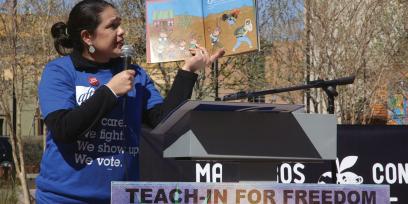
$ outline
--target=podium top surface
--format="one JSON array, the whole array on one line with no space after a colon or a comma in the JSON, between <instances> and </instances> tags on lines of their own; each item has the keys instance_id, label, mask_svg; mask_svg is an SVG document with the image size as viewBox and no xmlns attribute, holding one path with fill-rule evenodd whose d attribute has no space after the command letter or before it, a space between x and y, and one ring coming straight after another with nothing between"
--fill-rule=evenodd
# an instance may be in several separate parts
<instances>
[{"instance_id":1,"label":"podium top surface","mask_svg":"<svg viewBox=\"0 0 408 204\"><path fill-rule=\"evenodd\" d=\"M256 111L267 112L292 112L300 109L304 107L303 105L283 104L269 104L247 103L228 102L216 101L203 101L187 100L182 104L175 109L170 113L153 129L151 133L156 134L164 134L186 114L190 111L219 111L242 112Z\"/></svg>"}]
</instances>

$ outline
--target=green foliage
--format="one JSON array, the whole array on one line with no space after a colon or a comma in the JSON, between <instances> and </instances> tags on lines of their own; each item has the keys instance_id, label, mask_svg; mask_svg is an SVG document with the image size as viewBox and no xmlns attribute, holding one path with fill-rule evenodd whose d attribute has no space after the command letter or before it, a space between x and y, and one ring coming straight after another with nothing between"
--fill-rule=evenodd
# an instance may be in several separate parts
<instances>
[{"instance_id":1,"label":"green foliage","mask_svg":"<svg viewBox=\"0 0 408 204\"><path fill-rule=\"evenodd\" d=\"M42 142L39 137L38 139L27 138L24 142L24 159L27 172L28 173L38 173L39 169L39 165L41 160L43 151Z\"/></svg>"},{"instance_id":2,"label":"green foliage","mask_svg":"<svg viewBox=\"0 0 408 204\"><path fill-rule=\"evenodd\" d=\"M3 180L3 178L0 178L0 204L6 204L17 203L18 199L17 196L17 186L14 182L7 180Z\"/></svg>"}]
</instances>

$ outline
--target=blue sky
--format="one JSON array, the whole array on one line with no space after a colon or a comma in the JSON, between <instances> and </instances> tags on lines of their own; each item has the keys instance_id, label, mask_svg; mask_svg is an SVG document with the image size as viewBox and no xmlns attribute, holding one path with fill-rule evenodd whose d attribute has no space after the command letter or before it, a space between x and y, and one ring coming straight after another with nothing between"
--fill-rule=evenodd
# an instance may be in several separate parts
<instances>
[{"instance_id":1,"label":"blue sky","mask_svg":"<svg viewBox=\"0 0 408 204\"><path fill-rule=\"evenodd\" d=\"M175 15L180 15L203 16L202 14L201 5L204 1L204 14L205 12L207 17L207 15L216 13L220 13L224 11L242 7L245 6L253 6L253 0L212 0L212 4L208 4L210 0L169 0L165 2L160 2L148 3L148 8L147 13L149 17L149 24L153 23L152 22L152 17L153 13L152 10L166 10L173 9Z\"/></svg>"},{"instance_id":2,"label":"blue sky","mask_svg":"<svg viewBox=\"0 0 408 204\"><path fill-rule=\"evenodd\" d=\"M231 10L237 8L239 8L245 6L253 6L254 4L253 0L212 0L212 2L212 4L208 4L209 1L211 1L211 0L205 0L204 14L205 12L207 17L208 14L220 13L227 10Z\"/></svg>"},{"instance_id":3,"label":"blue sky","mask_svg":"<svg viewBox=\"0 0 408 204\"><path fill-rule=\"evenodd\" d=\"M162 2L147 3L148 7L147 13L150 25L152 22L152 17L153 13L152 10L166 10L173 9L174 13L174 15L181 15L202 16L202 12L201 5L202 0L168 0L170 1Z\"/></svg>"}]
</instances>

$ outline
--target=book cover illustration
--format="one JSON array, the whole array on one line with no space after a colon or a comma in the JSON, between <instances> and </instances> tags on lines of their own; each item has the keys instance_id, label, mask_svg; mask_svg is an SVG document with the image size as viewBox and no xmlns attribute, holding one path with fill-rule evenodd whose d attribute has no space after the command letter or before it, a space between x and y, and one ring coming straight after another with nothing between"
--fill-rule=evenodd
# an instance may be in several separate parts
<instances>
[{"instance_id":1,"label":"book cover illustration","mask_svg":"<svg viewBox=\"0 0 408 204\"><path fill-rule=\"evenodd\" d=\"M220 48L224 48L227 55L231 55L255 50L259 49L257 25L256 6L255 0L146 0L146 40L147 62L152 63L184 60L191 56L189 49L194 48L198 45L204 47L211 53Z\"/></svg>"}]
</instances>

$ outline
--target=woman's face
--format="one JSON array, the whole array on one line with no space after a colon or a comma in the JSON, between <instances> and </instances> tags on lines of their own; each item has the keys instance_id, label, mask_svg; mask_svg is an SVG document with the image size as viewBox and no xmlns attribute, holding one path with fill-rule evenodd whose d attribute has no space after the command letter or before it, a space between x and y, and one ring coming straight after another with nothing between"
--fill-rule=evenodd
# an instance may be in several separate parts
<instances>
[{"instance_id":1,"label":"woman's face","mask_svg":"<svg viewBox=\"0 0 408 204\"><path fill-rule=\"evenodd\" d=\"M104 11L100 13L99 17L100 19L100 23L96 29L92 36L92 44L96 50L95 55L100 56L97 58L104 58L108 59L112 58L119 57L121 53L121 48L124 42L124 31L121 27L121 19L115 9L111 7L107 7Z\"/></svg>"}]
</instances>

